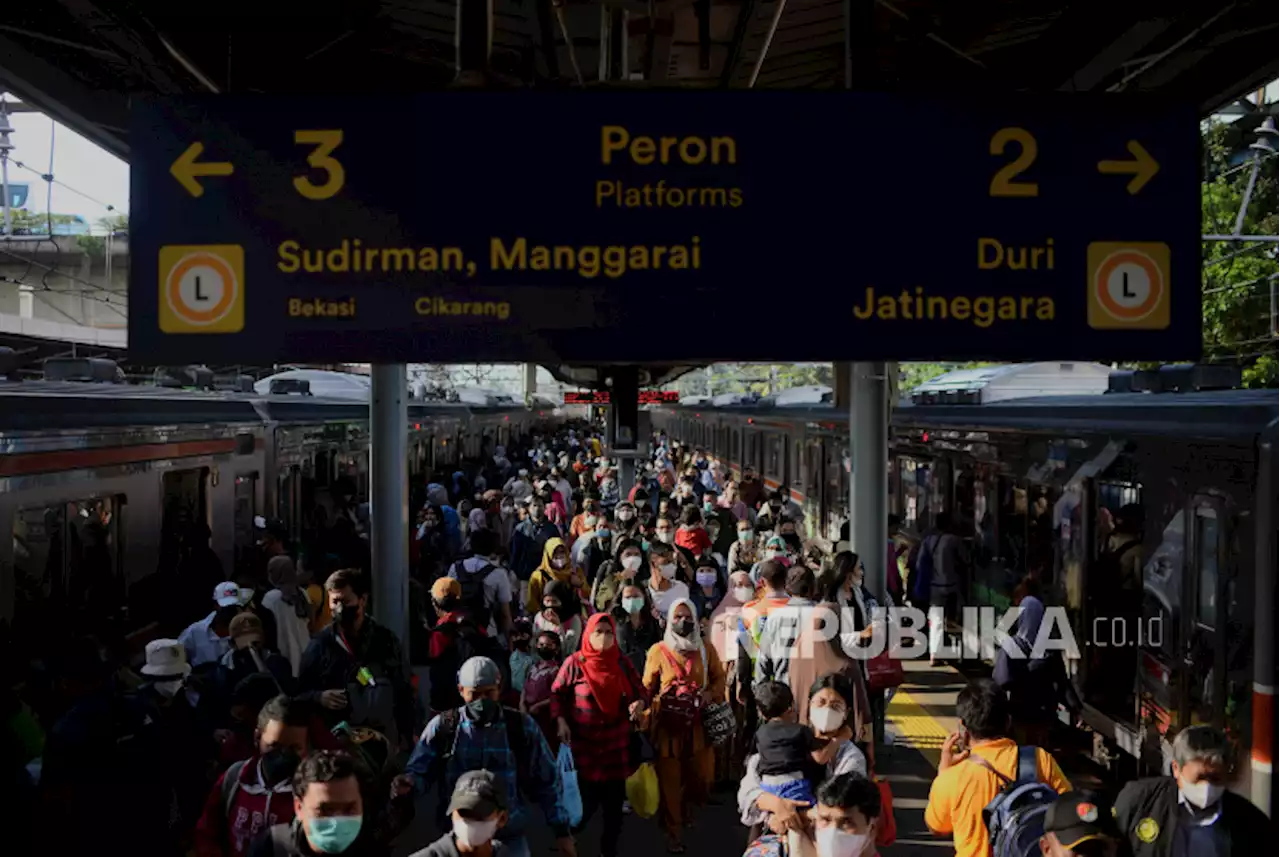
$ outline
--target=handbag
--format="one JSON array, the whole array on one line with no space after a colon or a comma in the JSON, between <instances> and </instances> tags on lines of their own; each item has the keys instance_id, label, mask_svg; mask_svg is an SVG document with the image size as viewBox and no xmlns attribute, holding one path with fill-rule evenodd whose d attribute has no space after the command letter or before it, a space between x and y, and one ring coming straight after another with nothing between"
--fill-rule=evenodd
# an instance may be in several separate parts
<instances>
[{"instance_id":1,"label":"handbag","mask_svg":"<svg viewBox=\"0 0 1280 857\"><path fill-rule=\"evenodd\" d=\"M880 653L866 662L867 679L868 687L871 692L877 692L900 686L905 680L905 673L900 660L890 656L888 645Z\"/></svg>"},{"instance_id":2,"label":"handbag","mask_svg":"<svg viewBox=\"0 0 1280 857\"><path fill-rule=\"evenodd\" d=\"M718 746L730 740L735 734L737 725L732 706L727 702L714 702L705 706L702 711L702 720L707 741L713 746Z\"/></svg>"},{"instance_id":3,"label":"handbag","mask_svg":"<svg viewBox=\"0 0 1280 857\"><path fill-rule=\"evenodd\" d=\"M884 777L876 776L873 771L873 780L879 789L881 797L881 807L875 845L882 847L894 844L896 840L896 822L893 810L893 798L890 785Z\"/></svg>"},{"instance_id":4,"label":"handbag","mask_svg":"<svg viewBox=\"0 0 1280 857\"><path fill-rule=\"evenodd\" d=\"M690 679L691 667L687 662L682 666L665 644L660 644L660 650L675 669L677 677L660 696L659 718L664 727L675 732L682 732L688 729L698 720L702 710L701 688Z\"/></svg>"}]
</instances>

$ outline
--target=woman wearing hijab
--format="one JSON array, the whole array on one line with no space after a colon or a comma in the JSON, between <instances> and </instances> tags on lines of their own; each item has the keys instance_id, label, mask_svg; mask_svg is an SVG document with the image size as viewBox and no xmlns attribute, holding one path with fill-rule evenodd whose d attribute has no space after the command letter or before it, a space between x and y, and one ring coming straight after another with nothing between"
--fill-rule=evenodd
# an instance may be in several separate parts
<instances>
[{"instance_id":1,"label":"woman wearing hijab","mask_svg":"<svg viewBox=\"0 0 1280 857\"><path fill-rule=\"evenodd\" d=\"M445 514L442 507L431 501L421 510L418 529L415 538L417 544L419 579L428 586L444 573L452 557Z\"/></svg>"},{"instance_id":2,"label":"woman wearing hijab","mask_svg":"<svg viewBox=\"0 0 1280 857\"><path fill-rule=\"evenodd\" d=\"M462 551L463 555L471 553L471 540L477 531L489 528L488 521L488 516L483 506L477 506L468 513L466 543Z\"/></svg>"},{"instance_id":3,"label":"woman wearing hijab","mask_svg":"<svg viewBox=\"0 0 1280 857\"><path fill-rule=\"evenodd\" d=\"M543 591L549 582L556 581L573 588L581 600L589 597L589 591L585 589L584 580L574 570L571 563L569 548L560 537L550 537L544 544L542 562L532 573L528 583L528 594L526 604L526 610L531 616L543 608Z\"/></svg>"},{"instance_id":4,"label":"woman wearing hijab","mask_svg":"<svg viewBox=\"0 0 1280 857\"><path fill-rule=\"evenodd\" d=\"M303 654L311 640L310 627L313 610L304 590L299 586L296 569L292 559L286 555L279 555L271 558L268 564L268 578L273 588L264 595L262 602L263 608L270 611L275 619L277 631L277 645L281 654L290 661L293 677L298 676Z\"/></svg>"},{"instance_id":5,"label":"woman wearing hijab","mask_svg":"<svg viewBox=\"0 0 1280 857\"><path fill-rule=\"evenodd\" d=\"M574 833L581 833L598 807L603 810L604 822L600 848L601 857L615 857L624 817L623 808L626 799L625 782L632 772L630 755L631 723L639 719L647 700L639 673L618 647L616 626L612 615L598 612L588 621L580 651L564 661L553 684L550 711L556 723L559 741L572 744L583 803L583 816Z\"/></svg>"},{"instance_id":6,"label":"woman wearing hijab","mask_svg":"<svg viewBox=\"0 0 1280 857\"><path fill-rule=\"evenodd\" d=\"M667 851L675 855L685 851L681 836L690 808L704 803L713 774L714 754L700 722L682 725L674 718L662 718L663 700L695 687L703 705L724 699L726 675L715 648L704 645L699 631L695 608L689 598L679 598L669 606L664 639L649 650L644 671L644 686L654 701L647 718L656 755L655 767L660 787L660 819L668 838Z\"/></svg>"},{"instance_id":7,"label":"woman wearing hijab","mask_svg":"<svg viewBox=\"0 0 1280 857\"><path fill-rule=\"evenodd\" d=\"M542 591L542 608L534 617L534 627L538 632L554 632L560 639L562 653L566 656L576 651L581 643L583 631L583 620L581 604L574 587L560 581L551 580Z\"/></svg>"}]
</instances>

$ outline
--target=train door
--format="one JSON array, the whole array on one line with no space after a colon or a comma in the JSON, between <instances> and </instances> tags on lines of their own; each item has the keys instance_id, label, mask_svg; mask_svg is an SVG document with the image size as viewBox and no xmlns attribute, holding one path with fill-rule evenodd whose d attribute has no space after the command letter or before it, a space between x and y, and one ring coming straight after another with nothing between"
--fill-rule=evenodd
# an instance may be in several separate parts
<instances>
[{"instance_id":1,"label":"train door","mask_svg":"<svg viewBox=\"0 0 1280 857\"><path fill-rule=\"evenodd\" d=\"M234 554L236 567L240 568L251 560L256 541L254 519L259 513L257 497L258 472L247 473L235 476L233 517L234 535Z\"/></svg>"},{"instance_id":2,"label":"train door","mask_svg":"<svg viewBox=\"0 0 1280 857\"><path fill-rule=\"evenodd\" d=\"M810 530L811 535L822 538L827 537L830 524L829 516L830 510L826 491L825 466L825 439L817 436L805 447L806 459L805 465L806 481L804 487L806 495L806 518L813 523Z\"/></svg>"},{"instance_id":3,"label":"train door","mask_svg":"<svg viewBox=\"0 0 1280 857\"><path fill-rule=\"evenodd\" d=\"M1182 586L1183 606L1181 621L1182 658L1178 666L1178 722L1182 725L1208 724L1222 728L1226 704L1227 632L1227 611L1232 595L1228 592L1226 510L1222 499L1199 494L1192 500L1186 532L1186 550Z\"/></svg>"}]
</instances>

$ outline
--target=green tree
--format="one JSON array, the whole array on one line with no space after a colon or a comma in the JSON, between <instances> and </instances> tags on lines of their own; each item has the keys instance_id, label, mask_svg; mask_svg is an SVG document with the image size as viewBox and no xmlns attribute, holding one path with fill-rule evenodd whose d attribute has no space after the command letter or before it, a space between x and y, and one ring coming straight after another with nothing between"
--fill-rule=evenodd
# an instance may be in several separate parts
<instances>
[{"instance_id":1,"label":"green tree","mask_svg":"<svg viewBox=\"0 0 1280 857\"><path fill-rule=\"evenodd\" d=\"M1229 362L1241 366L1245 385L1253 387L1277 386L1277 341L1274 335L1272 294L1276 288L1277 262L1274 243L1203 242L1202 296L1204 359L1208 362ZM1202 188L1202 231L1207 234L1232 234L1251 174L1251 160L1232 166L1231 128L1224 123L1212 123L1203 134L1207 173ZM1277 234L1277 158L1264 156L1240 231L1244 234Z\"/></svg>"}]
</instances>

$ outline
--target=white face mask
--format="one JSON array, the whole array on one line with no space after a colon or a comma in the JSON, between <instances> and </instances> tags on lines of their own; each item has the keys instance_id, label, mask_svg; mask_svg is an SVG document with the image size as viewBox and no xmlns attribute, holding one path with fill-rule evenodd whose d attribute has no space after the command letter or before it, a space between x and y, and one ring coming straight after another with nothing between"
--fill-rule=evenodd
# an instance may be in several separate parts
<instances>
[{"instance_id":1,"label":"white face mask","mask_svg":"<svg viewBox=\"0 0 1280 857\"><path fill-rule=\"evenodd\" d=\"M453 817L453 831L458 843L470 849L476 848L490 841L496 833L498 822L497 818L485 821L470 821L457 817Z\"/></svg>"},{"instance_id":2,"label":"white face mask","mask_svg":"<svg viewBox=\"0 0 1280 857\"><path fill-rule=\"evenodd\" d=\"M671 544L674 539L674 533L670 531L661 531L656 533L657 540L666 544Z\"/></svg>"},{"instance_id":3,"label":"white face mask","mask_svg":"<svg viewBox=\"0 0 1280 857\"><path fill-rule=\"evenodd\" d=\"M809 712L809 717L812 724L819 732L830 733L839 729L845 723L846 715L844 711L829 707L811 708Z\"/></svg>"},{"instance_id":4,"label":"white face mask","mask_svg":"<svg viewBox=\"0 0 1280 857\"><path fill-rule=\"evenodd\" d=\"M745 586L734 587L733 594L738 601L745 603L749 602L754 597L754 591L751 587Z\"/></svg>"},{"instance_id":5,"label":"white face mask","mask_svg":"<svg viewBox=\"0 0 1280 857\"><path fill-rule=\"evenodd\" d=\"M1203 780L1193 784L1181 784L1179 788L1182 795L1189 804L1199 809L1203 809L1217 803L1222 798L1225 791L1223 786Z\"/></svg>"},{"instance_id":6,"label":"white face mask","mask_svg":"<svg viewBox=\"0 0 1280 857\"><path fill-rule=\"evenodd\" d=\"M765 550L762 555L765 560L770 560L774 559L778 556L778 552L774 550Z\"/></svg>"},{"instance_id":7,"label":"white face mask","mask_svg":"<svg viewBox=\"0 0 1280 857\"><path fill-rule=\"evenodd\" d=\"M158 693L167 698L172 698L181 690L184 685L184 680L179 679L170 681L156 682L154 686Z\"/></svg>"},{"instance_id":8,"label":"white face mask","mask_svg":"<svg viewBox=\"0 0 1280 857\"><path fill-rule=\"evenodd\" d=\"M622 567L626 570L631 571L635 571L639 569L643 561L641 556L637 555L630 555L622 557Z\"/></svg>"},{"instance_id":9,"label":"white face mask","mask_svg":"<svg viewBox=\"0 0 1280 857\"><path fill-rule=\"evenodd\" d=\"M668 580L674 579L676 573L677 567L675 563L669 563L660 566L660 572L663 577Z\"/></svg>"},{"instance_id":10,"label":"white face mask","mask_svg":"<svg viewBox=\"0 0 1280 857\"><path fill-rule=\"evenodd\" d=\"M552 559L550 565L557 570L562 569L567 565L567 561L563 559Z\"/></svg>"},{"instance_id":11,"label":"white face mask","mask_svg":"<svg viewBox=\"0 0 1280 857\"><path fill-rule=\"evenodd\" d=\"M835 827L827 827L816 831L815 842L816 850L818 857L858 857L866 851L872 840L870 834L860 834L847 832Z\"/></svg>"}]
</instances>

